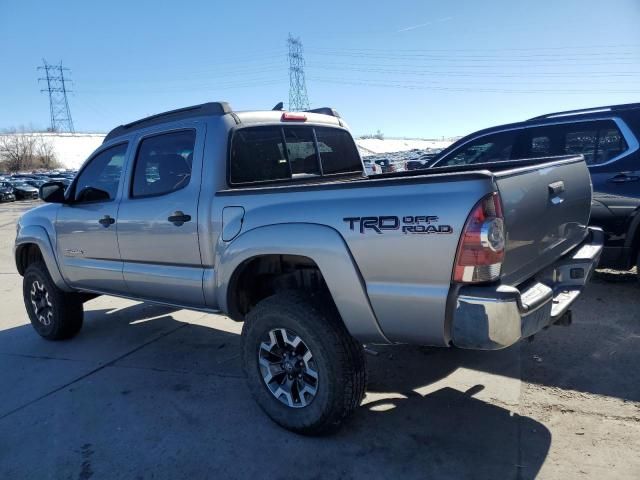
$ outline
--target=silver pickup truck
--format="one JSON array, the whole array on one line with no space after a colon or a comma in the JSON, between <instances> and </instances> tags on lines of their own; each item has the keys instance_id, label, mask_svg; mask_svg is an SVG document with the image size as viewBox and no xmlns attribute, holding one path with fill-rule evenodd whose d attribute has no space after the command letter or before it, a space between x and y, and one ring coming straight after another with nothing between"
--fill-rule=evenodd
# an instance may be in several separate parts
<instances>
[{"instance_id":1,"label":"silver pickup truck","mask_svg":"<svg viewBox=\"0 0 640 480\"><path fill-rule=\"evenodd\" d=\"M24 303L34 329L44 338L55 340L75 336L83 324L83 301L104 294L223 314L242 323L242 360L250 390L260 406L276 423L299 433L316 434L335 429L360 403L366 391L364 344L411 344L488 350L505 348L551 324L565 322L572 302L577 298L598 261L602 247L602 232L588 226L591 195L589 174L581 155L395 173L366 178L356 145L341 117L329 107L305 112L259 111L233 112L226 103L216 102L168 112L114 128L88 159L69 188L54 182L41 187L40 196L47 203L22 215L17 226L15 261L23 280Z\"/></svg>"}]
</instances>

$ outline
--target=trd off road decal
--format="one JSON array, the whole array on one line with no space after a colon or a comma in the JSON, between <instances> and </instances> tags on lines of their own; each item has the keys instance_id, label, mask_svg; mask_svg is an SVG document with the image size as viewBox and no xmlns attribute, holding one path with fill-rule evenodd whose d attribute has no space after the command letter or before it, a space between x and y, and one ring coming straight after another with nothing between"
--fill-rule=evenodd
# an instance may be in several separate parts
<instances>
[{"instance_id":1,"label":"trd off road decal","mask_svg":"<svg viewBox=\"0 0 640 480\"><path fill-rule=\"evenodd\" d=\"M381 234L387 231L395 231L399 230L406 234L450 234L454 231L450 225L440 224L438 216L404 216L402 217L392 216L346 217L342 219L349 224L350 230L358 230L362 234L371 231Z\"/></svg>"}]
</instances>

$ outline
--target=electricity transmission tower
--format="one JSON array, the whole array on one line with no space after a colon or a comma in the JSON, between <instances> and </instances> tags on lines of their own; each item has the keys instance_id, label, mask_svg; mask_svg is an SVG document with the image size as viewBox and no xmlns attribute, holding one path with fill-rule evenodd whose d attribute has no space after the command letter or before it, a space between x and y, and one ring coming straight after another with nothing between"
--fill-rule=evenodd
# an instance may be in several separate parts
<instances>
[{"instance_id":1,"label":"electricity transmission tower","mask_svg":"<svg viewBox=\"0 0 640 480\"><path fill-rule=\"evenodd\" d=\"M309 102L306 87L304 68L304 63L302 43L300 38L294 38L290 33L288 38L289 76L290 83L289 90L289 111L301 111L309 109Z\"/></svg>"},{"instance_id":2,"label":"electricity transmission tower","mask_svg":"<svg viewBox=\"0 0 640 480\"><path fill-rule=\"evenodd\" d=\"M57 65L48 64L43 58L43 65L36 69L44 71L45 76L38 79L39 82L46 82L46 88L41 89L41 92L48 92L50 107L50 130L56 132L65 132L75 133L67 96L71 91L67 88L67 84L72 82L67 78L65 78L65 72L69 72L69 68L64 68L61 63Z\"/></svg>"}]
</instances>

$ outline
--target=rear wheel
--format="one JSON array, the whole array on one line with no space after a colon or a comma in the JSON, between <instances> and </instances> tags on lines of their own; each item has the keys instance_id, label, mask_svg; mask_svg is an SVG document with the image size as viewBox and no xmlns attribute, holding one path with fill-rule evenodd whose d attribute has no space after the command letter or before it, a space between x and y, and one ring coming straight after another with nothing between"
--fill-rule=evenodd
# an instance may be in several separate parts
<instances>
[{"instance_id":1,"label":"rear wheel","mask_svg":"<svg viewBox=\"0 0 640 480\"><path fill-rule=\"evenodd\" d=\"M57 287L51 278L45 264L40 260L29 265L25 271L23 279L23 297L25 306L32 325L39 335L49 340L60 340L74 337L80 330L83 323L83 308L81 295L74 293L68 293L61 290Z\"/></svg>"},{"instance_id":2,"label":"rear wheel","mask_svg":"<svg viewBox=\"0 0 640 480\"><path fill-rule=\"evenodd\" d=\"M270 418L283 427L298 433L313 435L322 434L337 429L359 405L365 393L366 383L365 361L361 345L348 333L334 308L325 308L311 297L295 293L278 294L261 301L247 316L242 333L242 356L249 389L258 404Z\"/></svg>"}]
</instances>

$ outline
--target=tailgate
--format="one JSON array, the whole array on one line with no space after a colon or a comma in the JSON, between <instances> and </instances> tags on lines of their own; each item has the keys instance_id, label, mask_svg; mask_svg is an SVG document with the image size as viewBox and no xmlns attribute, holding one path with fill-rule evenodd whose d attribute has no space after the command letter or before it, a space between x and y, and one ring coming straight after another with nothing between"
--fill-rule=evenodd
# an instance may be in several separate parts
<instances>
[{"instance_id":1,"label":"tailgate","mask_svg":"<svg viewBox=\"0 0 640 480\"><path fill-rule=\"evenodd\" d=\"M574 156L550 161L537 165L496 173L495 178L502 201L507 242L502 272L503 283L516 285L531 277L581 242L586 235L590 213L591 197L591 182L588 170L582 156Z\"/></svg>"}]
</instances>

